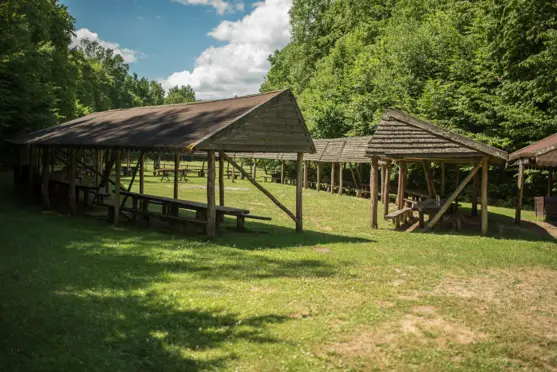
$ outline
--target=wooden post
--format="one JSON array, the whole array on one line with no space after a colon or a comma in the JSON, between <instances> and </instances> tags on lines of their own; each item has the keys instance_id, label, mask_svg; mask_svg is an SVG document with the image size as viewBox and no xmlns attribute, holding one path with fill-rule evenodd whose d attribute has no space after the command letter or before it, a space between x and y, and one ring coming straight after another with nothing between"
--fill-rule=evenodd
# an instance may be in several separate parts
<instances>
[{"instance_id":1,"label":"wooden post","mask_svg":"<svg viewBox=\"0 0 557 372\"><path fill-rule=\"evenodd\" d=\"M370 190L371 212L370 225L371 229L378 229L378 215L377 213L378 207L378 158L377 157L372 157L370 176Z\"/></svg>"},{"instance_id":2,"label":"wooden post","mask_svg":"<svg viewBox=\"0 0 557 372\"><path fill-rule=\"evenodd\" d=\"M459 185L460 180L459 179L460 172L460 168L458 164L454 165L456 166L455 183L456 186ZM455 200L455 204L456 204L455 208L459 207L458 206L458 194L457 197Z\"/></svg>"},{"instance_id":3,"label":"wooden post","mask_svg":"<svg viewBox=\"0 0 557 372\"><path fill-rule=\"evenodd\" d=\"M343 193L343 163L339 163L339 188L338 195L342 195Z\"/></svg>"},{"instance_id":4,"label":"wooden post","mask_svg":"<svg viewBox=\"0 0 557 372\"><path fill-rule=\"evenodd\" d=\"M547 178L548 183L547 192L547 196L552 196L553 182L553 170L550 169L548 173L548 180Z\"/></svg>"},{"instance_id":5,"label":"wooden post","mask_svg":"<svg viewBox=\"0 0 557 372\"><path fill-rule=\"evenodd\" d=\"M179 194L178 190L179 180L179 173L180 154L177 150L175 153L174 166L174 186L173 195L174 199L178 199Z\"/></svg>"},{"instance_id":6,"label":"wooden post","mask_svg":"<svg viewBox=\"0 0 557 372\"><path fill-rule=\"evenodd\" d=\"M76 190L75 186L76 174L76 149L69 149L70 154L69 175L69 187L68 194L70 210L71 214L76 214Z\"/></svg>"},{"instance_id":7,"label":"wooden post","mask_svg":"<svg viewBox=\"0 0 557 372\"><path fill-rule=\"evenodd\" d=\"M110 163L111 163L110 158L110 150L106 150L105 153L105 172L106 176L105 183L105 191L106 193L110 193L110 181L109 183L110 175L110 169L108 168L111 168Z\"/></svg>"},{"instance_id":8,"label":"wooden post","mask_svg":"<svg viewBox=\"0 0 557 372\"><path fill-rule=\"evenodd\" d=\"M384 215L386 215L389 213L390 191L390 182L391 164L391 160L387 160L385 167L384 189L383 190Z\"/></svg>"},{"instance_id":9,"label":"wooden post","mask_svg":"<svg viewBox=\"0 0 557 372\"><path fill-rule=\"evenodd\" d=\"M487 196L488 188L488 159L487 157L482 160L482 171L481 194L481 219L482 235L486 235L488 232L488 194Z\"/></svg>"},{"instance_id":10,"label":"wooden post","mask_svg":"<svg viewBox=\"0 0 557 372\"><path fill-rule=\"evenodd\" d=\"M318 162L317 165L317 177L316 179L317 183L316 188L318 192L320 191L321 179L321 163Z\"/></svg>"},{"instance_id":11,"label":"wooden post","mask_svg":"<svg viewBox=\"0 0 557 372\"><path fill-rule=\"evenodd\" d=\"M307 189L308 189L309 185L308 181L309 165L309 161L305 160L307 161L304 161L304 188Z\"/></svg>"},{"instance_id":12,"label":"wooden post","mask_svg":"<svg viewBox=\"0 0 557 372\"><path fill-rule=\"evenodd\" d=\"M284 180L285 164L285 160L282 160L281 163L281 184L284 184Z\"/></svg>"},{"instance_id":13,"label":"wooden post","mask_svg":"<svg viewBox=\"0 0 557 372\"><path fill-rule=\"evenodd\" d=\"M303 155L305 155L301 152L297 154L296 173L297 177L296 188L296 232L302 232L303 226L302 213L303 215L302 204L302 191L303 163Z\"/></svg>"},{"instance_id":14,"label":"wooden post","mask_svg":"<svg viewBox=\"0 0 557 372\"><path fill-rule=\"evenodd\" d=\"M517 196L516 200L515 223L516 225L520 225L521 221L521 212L523 200L524 182L524 165L521 163L519 163L518 182ZM482 189L483 187L483 182L482 184Z\"/></svg>"},{"instance_id":15,"label":"wooden post","mask_svg":"<svg viewBox=\"0 0 557 372\"><path fill-rule=\"evenodd\" d=\"M49 148L43 148L42 151L42 193L43 207L47 209L50 208L49 187Z\"/></svg>"},{"instance_id":16,"label":"wooden post","mask_svg":"<svg viewBox=\"0 0 557 372\"><path fill-rule=\"evenodd\" d=\"M257 179L257 160L255 159L253 159L253 178L256 179Z\"/></svg>"},{"instance_id":17,"label":"wooden post","mask_svg":"<svg viewBox=\"0 0 557 372\"><path fill-rule=\"evenodd\" d=\"M432 172L431 165L429 162L425 161L421 164L423 164L424 173L425 173L426 180L428 191L429 196L432 198L436 196L435 185L434 185Z\"/></svg>"},{"instance_id":18,"label":"wooden post","mask_svg":"<svg viewBox=\"0 0 557 372\"><path fill-rule=\"evenodd\" d=\"M334 193L335 177L335 164L333 161L331 164L331 171L330 188L331 188L330 192L333 193Z\"/></svg>"},{"instance_id":19,"label":"wooden post","mask_svg":"<svg viewBox=\"0 0 557 372\"><path fill-rule=\"evenodd\" d=\"M227 177L229 180L231 176L230 173L230 164L231 163L227 162L227 173L226 171L227 175Z\"/></svg>"},{"instance_id":20,"label":"wooden post","mask_svg":"<svg viewBox=\"0 0 557 372\"><path fill-rule=\"evenodd\" d=\"M445 166L444 162L441 162L441 188L440 193L441 197L444 197L445 195Z\"/></svg>"},{"instance_id":21,"label":"wooden post","mask_svg":"<svg viewBox=\"0 0 557 372\"><path fill-rule=\"evenodd\" d=\"M232 170L232 183L235 183L235 177L236 179L235 171L235 167L233 167ZM236 155L234 155L234 160L236 159ZM230 162L229 163L230 165Z\"/></svg>"},{"instance_id":22,"label":"wooden post","mask_svg":"<svg viewBox=\"0 0 557 372\"><path fill-rule=\"evenodd\" d=\"M33 181L35 161L34 150L34 146L30 144L29 149L29 155L28 168L27 189L29 200L32 200L33 196Z\"/></svg>"},{"instance_id":23,"label":"wooden post","mask_svg":"<svg viewBox=\"0 0 557 372\"><path fill-rule=\"evenodd\" d=\"M144 194L144 167L144 153L142 152L140 156L139 163L139 173L140 171L139 178L139 192L140 194Z\"/></svg>"},{"instance_id":24,"label":"wooden post","mask_svg":"<svg viewBox=\"0 0 557 372\"><path fill-rule=\"evenodd\" d=\"M407 164L404 162L400 162L399 165L399 175L398 186L397 205L397 209L403 209L404 205L404 199L406 179L406 170ZM397 217L395 223L397 228L400 227L401 219L402 218Z\"/></svg>"},{"instance_id":25,"label":"wooden post","mask_svg":"<svg viewBox=\"0 0 557 372\"><path fill-rule=\"evenodd\" d=\"M471 211L471 215L475 217L476 216L478 215L478 192L479 174L477 171L474 175L473 179L472 190L472 198L471 202L472 206Z\"/></svg>"},{"instance_id":26,"label":"wooden post","mask_svg":"<svg viewBox=\"0 0 557 372\"><path fill-rule=\"evenodd\" d=\"M117 149L112 151L115 151L114 155L115 161L115 182L114 205L114 209L113 224L117 226L119 222L120 208L120 200L121 180L120 182L121 176L121 150Z\"/></svg>"},{"instance_id":27,"label":"wooden post","mask_svg":"<svg viewBox=\"0 0 557 372\"><path fill-rule=\"evenodd\" d=\"M100 151L97 149L95 149L94 152L94 167L95 171L94 178L94 184L97 185L98 185L99 181L99 173L101 173L100 168Z\"/></svg>"},{"instance_id":28,"label":"wooden post","mask_svg":"<svg viewBox=\"0 0 557 372\"><path fill-rule=\"evenodd\" d=\"M484 161L480 161L473 169L471 173L464 179L462 183L458 185L456 189L446 201L439 211L436 214L428 223L427 228L430 229L434 227L434 226L439 220L446 212L449 208L452 202L456 200L458 196L470 181L474 175L477 173L483 162Z\"/></svg>"},{"instance_id":29,"label":"wooden post","mask_svg":"<svg viewBox=\"0 0 557 372\"><path fill-rule=\"evenodd\" d=\"M384 165L380 166L381 170L381 184L380 182L381 188L381 201L384 205L385 203L385 198L386 172L386 164L382 164Z\"/></svg>"},{"instance_id":30,"label":"wooden post","mask_svg":"<svg viewBox=\"0 0 557 372\"><path fill-rule=\"evenodd\" d=\"M215 152L216 151L212 150L207 151L208 156L207 167L208 165L207 174L207 222L206 233L209 238L214 238L216 234L216 212L215 189Z\"/></svg>"},{"instance_id":31,"label":"wooden post","mask_svg":"<svg viewBox=\"0 0 557 372\"><path fill-rule=\"evenodd\" d=\"M225 199L224 192L224 151L220 151L219 154L219 203L220 207L225 205L224 197Z\"/></svg>"}]
</instances>

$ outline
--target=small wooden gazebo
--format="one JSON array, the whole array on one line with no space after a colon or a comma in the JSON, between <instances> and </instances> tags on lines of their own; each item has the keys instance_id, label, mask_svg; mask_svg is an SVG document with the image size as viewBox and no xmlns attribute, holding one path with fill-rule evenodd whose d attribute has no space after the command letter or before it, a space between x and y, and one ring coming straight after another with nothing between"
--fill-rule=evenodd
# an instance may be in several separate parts
<instances>
[{"instance_id":1,"label":"small wooden gazebo","mask_svg":"<svg viewBox=\"0 0 557 372\"><path fill-rule=\"evenodd\" d=\"M302 231L302 175L303 153L315 153L315 147L291 90L272 92L230 99L184 104L131 108L94 113L51 128L20 136L9 141L19 147L16 173L21 172L23 159L28 158L27 188L31 194L35 184L42 184L43 203L49 207L49 150L67 150L69 161L69 188L68 197L71 210L75 213L76 150L94 150L98 159L101 151L105 151L107 160L98 189L108 182L111 169L115 167L114 224L118 223L118 217L121 212L120 195L121 190L120 177L121 151L126 150L140 151L140 157L127 191L129 191L138 168L140 176L140 193L143 194L144 152L171 152L175 154L174 184L174 198L178 200L178 166L181 153L206 152L208 160L207 179L207 235L214 236L216 229L215 172L215 151L219 156L219 187L220 205L224 207L223 164L226 159L241 172L246 172L225 154L237 152L281 152L293 154L297 161L297 172L298 182L295 214L289 211L259 184L248 176L249 180L268 196L296 222L296 231ZM36 166L42 159L42 167Z\"/></svg>"},{"instance_id":2,"label":"small wooden gazebo","mask_svg":"<svg viewBox=\"0 0 557 372\"><path fill-rule=\"evenodd\" d=\"M547 182L547 196L551 197L553 185L553 172L557 165L557 134L554 134L541 140L515 152L509 155L509 164L512 166L518 166L518 186L515 217L515 223L519 225L521 221L521 214L524 190L524 173L525 169L537 169L549 171Z\"/></svg>"},{"instance_id":3,"label":"small wooden gazebo","mask_svg":"<svg viewBox=\"0 0 557 372\"><path fill-rule=\"evenodd\" d=\"M385 203L385 215L388 211L389 193L390 164L394 162L399 166L397 209L402 210L404 205L404 197L406 190L407 164L411 162L422 163L424 169L430 197L437 195L432 177L431 162L462 164L474 165L472 171L457 187L434 217L428 223L427 227L432 228L446 212L469 182L474 179L472 194L472 210L477 209L477 202L478 170L482 168L481 199L481 229L483 234L487 234L488 224L488 199L487 195L488 179L488 164L503 165L509 156L503 151L473 140L422 120L413 117L399 110L390 108L385 113L373 137L368 146L367 155L372 160L371 181L371 228L377 228L378 174L378 163L380 159L387 161L387 173L383 187L383 199ZM442 177L442 185L444 185L444 171Z\"/></svg>"}]
</instances>

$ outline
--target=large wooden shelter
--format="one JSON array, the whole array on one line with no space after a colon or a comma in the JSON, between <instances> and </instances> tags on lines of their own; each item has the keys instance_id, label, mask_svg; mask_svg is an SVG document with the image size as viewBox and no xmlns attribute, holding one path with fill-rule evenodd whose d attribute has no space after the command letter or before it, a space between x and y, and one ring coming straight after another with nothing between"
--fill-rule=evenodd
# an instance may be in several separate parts
<instances>
[{"instance_id":1,"label":"large wooden shelter","mask_svg":"<svg viewBox=\"0 0 557 372\"><path fill-rule=\"evenodd\" d=\"M429 196L434 197L438 195L432 178L431 163L436 162L442 163L442 173L441 188L444 189L444 164L449 163L474 165L471 172L445 201L436 214L430 220L427 227L432 228L447 211L468 183L474 178L472 193L472 210L477 210L477 202L478 170L482 168L481 199L481 217L482 234L487 233L488 224L487 193L489 164L503 165L509 156L503 151L473 140L435 125L411 116L399 110L390 108L386 110L380 124L368 145L366 155L372 159L371 182L371 228L377 228L378 163L380 158L387 163L387 176L383 178L389 181L390 165L395 162L399 167L397 209L403 211L406 189L407 163L422 163L427 183ZM383 199L386 203L385 215L388 211L389 193L389 182L383 182Z\"/></svg>"},{"instance_id":2,"label":"large wooden shelter","mask_svg":"<svg viewBox=\"0 0 557 372\"><path fill-rule=\"evenodd\" d=\"M116 225L124 203L119 195L127 189L120 186L120 163L122 150L135 150L141 153L130 184L127 190L129 192L138 168L140 176L140 192L143 194L144 152L171 152L175 154L174 184L174 199L178 199L179 153L206 152L208 161L206 223L206 234L214 237L216 228L215 171L215 152L218 152L219 166L220 206L224 206L223 163L227 161L241 172L246 172L225 154L237 152L279 152L290 153L297 162L297 176L300 180L296 200L296 212L292 213L281 204L266 190L253 179L248 177L253 184L268 196L295 221L297 231L302 231L302 168L304 153L315 153L315 147L293 95L290 90L272 92L229 99L183 104L133 108L94 113L51 128L20 136L8 141L20 147L18 165L15 172L21 172L24 157L29 159L28 176L26 180L30 191L35 183L41 183L44 205L49 206L49 151L66 151L69 159L69 188L68 197L71 210L75 212L75 193L76 151L86 149L95 151L97 155L104 150L106 162L98 186L98 190L109 182L109 176L113 166L115 171L114 210L113 220ZM37 163L42 160L42 177L39 181Z\"/></svg>"},{"instance_id":3,"label":"large wooden shelter","mask_svg":"<svg viewBox=\"0 0 557 372\"><path fill-rule=\"evenodd\" d=\"M338 167L338 193L343 194L343 169L344 165L352 163L357 164L369 163L370 159L366 155L367 146L372 137L370 136L362 136L358 137L347 137L331 139L317 139L313 140L316 150L314 154L306 154L304 158L304 187L309 188L308 177L310 162L314 162L317 168L316 181L316 185L321 184L323 170L322 165L326 163L331 164L330 187L330 193L334 192L336 179L335 174ZM296 160L295 155L290 153L282 152L272 153L253 152L255 153L240 153L235 155L247 159L264 159L281 161L282 165L281 170L281 183L284 179L284 170L286 161L292 161ZM357 178L354 174L354 169L350 168L355 184ZM318 185L317 190L321 188Z\"/></svg>"},{"instance_id":4,"label":"large wooden shelter","mask_svg":"<svg viewBox=\"0 0 557 372\"><path fill-rule=\"evenodd\" d=\"M549 171L548 177L547 198L551 198L553 183L553 172L557 165L557 134L554 134L515 152L509 155L509 165L518 167L518 186L515 217L515 223L520 225L524 190L524 173L525 169L540 169ZM547 203L546 199L541 197L543 204ZM557 213L557 210L552 212Z\"/></svg>"}]
</instances>

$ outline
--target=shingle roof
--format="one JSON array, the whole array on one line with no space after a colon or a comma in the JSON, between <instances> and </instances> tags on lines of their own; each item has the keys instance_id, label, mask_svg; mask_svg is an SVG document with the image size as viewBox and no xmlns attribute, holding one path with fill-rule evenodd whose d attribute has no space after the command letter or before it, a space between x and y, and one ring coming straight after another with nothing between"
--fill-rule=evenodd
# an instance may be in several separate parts
<instances>
[{"instance_id":1,"label":"shingle roof","mask_svg":"<svg viewBox=\"0 0 557 372\"><path fill-rule=\"evenodd\" d=\"M242 97L221 100L184 104L131 108L94 113L51 128L20 136L9 141L16 144L32 144L43 146L106 148L117 148L183 151L218 149L229 151L245 150L299 152L314 152L314 147L309 133L292 94L289 90L284 90ZM291 139L284 135L285 131L293 133Z\"/></svg>"},{"instance_id":2,"label":"shingle roof","mask_svg":"<svg viewBox=\"0 0 557 372\"><path fill-rule=\"evenodd\" d=\"M557 134L554 134L539 141L517 151L509 155L509 160L513 160L521 158L529 158L536 157L547 154L552 151L557 150Z\"/></svg>"},{"instance_id":3,"label":"shingle roof","mask_svg":"<svg viewBox=\"0 0 557 372\"><path fill-rule=\"evenodd\" d=\"M390 158L418 160L423 159L452 159L459 160L465 158L471 158L488 156L493 161L502 162L507 160L508 154L504 151L473 140L422 120L413 117L399 110L390 108L386 110L381 122L370 142L366 153L368 157L375 156Z\"/></svg>"}]
</instances>

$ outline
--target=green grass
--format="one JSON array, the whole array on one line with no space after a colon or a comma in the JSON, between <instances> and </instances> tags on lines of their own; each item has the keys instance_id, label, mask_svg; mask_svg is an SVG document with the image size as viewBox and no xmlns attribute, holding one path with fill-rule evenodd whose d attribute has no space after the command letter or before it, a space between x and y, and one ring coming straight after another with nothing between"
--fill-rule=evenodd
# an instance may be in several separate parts
<instances>
[{"instance_id":1,"label":"green grass","mask_svg":"<svg viewBox=\"0 0 557 372\"><path fill-rule=\"evenodd\" d=\"M226 205L248 208L255 214L273 217L272 222L246 222L250 233L235 233L231 219L216 240L210 243L202 236L186 236L174 232L146 230L124 225L116 228L94 218L66 216L26 205L12 198L9 177L4 177L0 214L0 371L90 371L280 370L544 370L557 367L557 251L552 238L512 227L513 210L490 207L490 237L479 237L479 228L468 228L461 234L446 229L431 233L395 231L382 220L378 231L369 230L369 200L304 190L304 234L294 233L294 222L246 181L226 182ZM204 179L192 178L189 183L180 183L180 198L205 201ZM146 193L172 196L172 185L149 175L146 180ZM294 209L295 187L265 184L288 207ZM526 218L533 219L531 212L524 212Z\"/></svg>"}]
</instances>

